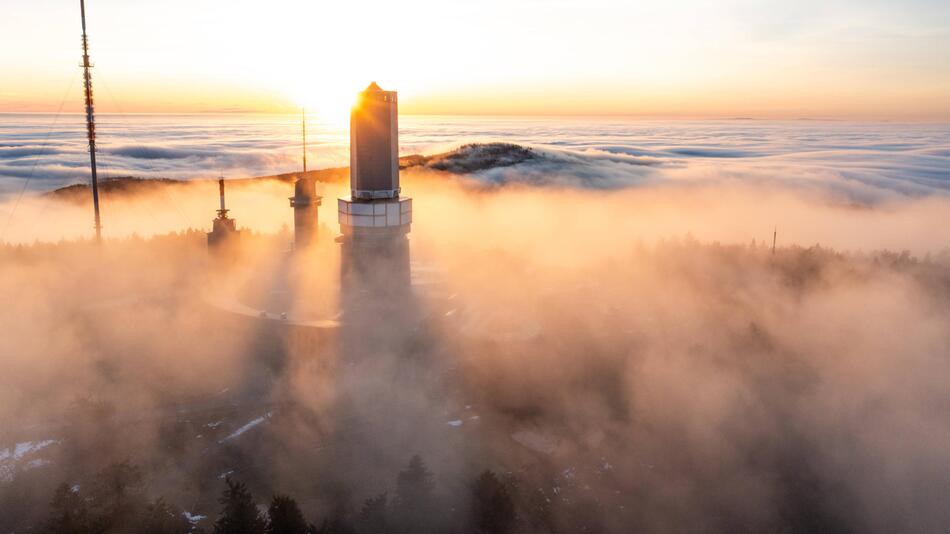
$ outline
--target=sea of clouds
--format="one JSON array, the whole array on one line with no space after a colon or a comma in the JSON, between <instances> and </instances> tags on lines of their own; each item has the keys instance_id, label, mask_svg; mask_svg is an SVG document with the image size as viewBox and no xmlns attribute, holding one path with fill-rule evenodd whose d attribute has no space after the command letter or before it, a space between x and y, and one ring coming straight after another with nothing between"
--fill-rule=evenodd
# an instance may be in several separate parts
<instances>
[{"instance_id":1,"label":"sea of clouds","mask_svg":"<svg viewBox=\"0 0 950 534\"><path fill-rule=\"evenodd\" d=\"M86 178L86 156L80 118L40 116L3 116L0 168L8 193L0 202L0 243L0 292L12 304L1 309L0 430L0 463L17 467L13 480L0 486L1 531L21 531L43 519L56 484L88 488L100 466L125 459L154 468L149 489L196 514L214 517L222 472L251 483L257 496L287 491L318 521L347 492L355 511L363 499L386 492L411 453L420 452L438 476L439 510L464 510L469 480L483 468L514 473L554 509L559 531L935 532L949 522L945 496L950 489L950 398L944 380L950 371L949 131L946 125L744 121L667 122L533 119L402 118L402 153L438 154L471 143L502 141L530 147L531 158L512 158L525 150L483 145L458 150L454 166L416 165L401 173L404 191L414 198L410 243L414 286L424 323L398 313L361 328L358 308L343 309L342 256L332 198L349 193L343 181L321 182L320 239L315 250L289 256L292 185L280 180L234 181L227 186L229 213L245 231L243 259L229 264L208 264L203 234L218 208L216 183L204 180L102 197L104 248L93 247L90 201L38 193ZM300 160L297 116L103 116L99 151L104 175L185 178L253 176L296 171ZM209 313L204 291L233 280L282 301L271 312L311 310L343 320L360 341L338 351L295 336L283 341L225 313ZM309 159L312 168L347 165L347 129L313 123ZM198 420L178 410L188 402L251 402L231 420ZM162 414L168 405L189 419L169 427L140 414ZM115 407L116 417L101 417L96 406ZM183 438L170 448L167 427ZM280 280L301 281L293 292Z\"/></svg>"},{"instance_id":2,"label":"sea of clouds","mask_svg":"<svg viewBox=\"0 0 950 534\"><path fill-rule=\"evenodd\" d=\"M488 183L519 182L589 188L616 188L667 183L711 185L722 182L817 191L842 195L851 201L870 204L897 198L945 195L950 189L950 125L926 123L866 123L804 120L790 121L727 120L691 121L525 118L402 117L400 125L401 154L431 154L448 151L464 143L502 141L533 147L542 157L516 168L501 167L480 172L476 177ZM102 115L98 123L98 153L100 176L190 179L224 176L231 178L295 172L301 168L300 117L288 115ZM19 194L20 190L43 191L74 183L88 182L88 159L83 120L81 115L0 114L0 195ZM308 129L308 160L310 169L348 165L348 137L346 127L312 119Z\"/></svg>"}]
</instances>

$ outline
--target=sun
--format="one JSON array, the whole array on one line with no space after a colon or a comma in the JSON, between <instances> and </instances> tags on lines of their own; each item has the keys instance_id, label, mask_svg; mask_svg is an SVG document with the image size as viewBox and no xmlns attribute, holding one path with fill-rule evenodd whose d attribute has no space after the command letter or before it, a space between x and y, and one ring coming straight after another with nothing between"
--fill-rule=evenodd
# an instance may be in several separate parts
<instances>
[{"instance_id":1,"label":"sun","mask_svg":"<svg viewBox=\"0 0 950 534\"><path fill-rule=\"evenodd\" d=\"M288 96L296 106L302 108L308 116L318 121L341 127L348 124L350 112L355 103L358 90L358 86L344 83L332 83L314 80L301 83L288 92Z\"/></svg>"}]
</instances>

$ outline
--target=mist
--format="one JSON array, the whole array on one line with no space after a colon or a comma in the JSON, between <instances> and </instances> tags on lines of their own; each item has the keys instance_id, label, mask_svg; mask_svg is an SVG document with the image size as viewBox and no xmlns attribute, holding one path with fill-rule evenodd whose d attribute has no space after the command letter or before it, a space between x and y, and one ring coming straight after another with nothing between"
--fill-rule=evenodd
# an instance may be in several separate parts
<instances>
[{"instance_id":1,"label":"mist","mask_svg":"<svg viewBox=\"0 0 950 534\"><path fill-rule=\"evenodd\" d=\"M950 257L946 221L950 200L940 192L820 173L794 180L761 161L723 166L715 160L683 165L648 155L533 148L531 158L463 173L447 163L410 166L402 174L403 191L415 199L411 244L412 289L396 298L399 314L377 306L342 276L334 198L346 194L339 170L319 175L321 234L315 249L290 254L292 184L278 178L228 182L227 203L243 232L239 255L225 262L207 254L204 234L216 209L216 183L195 180L103 196L104 247L89 242L92 210L82 196L39 194L5 201L19 202L1 251L0 359L0 531L21 531L41 524L56 485L66 483L81 495L107 466L128 460L141 468L149 498L163 497L198 518L193 528L211 529L225 476L244 480L262 505L274 492L293 495L311 522L338 515L357 523L363 501L397 489L394 480L416 453L434 475L435 494L420 524L432 531L468 531L470 481L487 468L506 480L517 511L517 532L740 531L935 531L950 521L943 497L950 488L950 394L944 384L950 370ZM253 314L220 303L244 302Z\"/></svg>"}]
</instances>

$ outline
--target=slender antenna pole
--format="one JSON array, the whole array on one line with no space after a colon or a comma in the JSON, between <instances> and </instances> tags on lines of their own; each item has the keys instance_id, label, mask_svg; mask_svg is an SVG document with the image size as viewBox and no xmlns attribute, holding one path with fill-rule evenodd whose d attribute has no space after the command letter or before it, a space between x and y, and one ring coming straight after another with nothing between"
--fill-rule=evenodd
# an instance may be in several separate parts
<instances>
[{"instance_id":1,"label":"slender antenna pole","mask_svg":"<svg viewBox=\"0 0 950 534\"><path fill-rule=\"evenodd\" d=\"M88 40L86 32L86 25L84 0L80 0L82 27L82 36L84 83L85 103L86 118L91 170L91 180L95 218L96 243L101 245L101 228L96 160L95 126L92 81L90 69L91 67L88 50Z\"/></svg>"},{"instance_id":2,"label":"slender antenna pole","mask_svg":"<svg viewBox=\"0 0 950 534\"><path fill-rule=\"evenodd\" d=\"M774 255L775 254L777 237L777 226L775 226L773 233L773 241L771 253Z\"/></svg>"},{"instance_id":3,"label":"slender antenna pole","mask_svg":"<svg viewBox=\"0 0 950 534\"><path fill-rule=\"evenodd\" d=\"M303 149L303 171L305 175L307 172L307 160L306 158L307 154L306 131L306 119L305 108L302 108L302 127Z\"/></svg>"}]
</instances>

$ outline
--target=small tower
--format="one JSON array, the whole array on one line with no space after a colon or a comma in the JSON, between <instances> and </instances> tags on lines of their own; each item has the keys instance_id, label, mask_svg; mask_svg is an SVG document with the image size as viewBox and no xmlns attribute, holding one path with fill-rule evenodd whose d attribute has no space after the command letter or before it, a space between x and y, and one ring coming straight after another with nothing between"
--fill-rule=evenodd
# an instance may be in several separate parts
<instances>
[{"instance_id":1,"label":"small tower","mask_svg":"<svg viewBox=\"0 0 950 534\"><path fill-rule=\"evenodd\" d=\"M315 180L307 176L306 113L303 109L301 113L302 151L303 174L295 183L294 196L289 198L290 207L294 209L294 250L303 250L316 242L318 233L318 208L322 202L322 197L316 194Z\"/></svg>"},{"instance_id":2,"label":"small tower","mask_svg":"<svg viewBox=\"0 0 950 534\"><path fill-rule=\"evenodd\" d=\"M289 198L290 205L294 210L294 248L298 250L305 249L317 241L318 229L318 208L322 202L322 198L316 194L315 182L313 178L304 176L298 179L295 183L294 189L295 195Z\"/></svg>"},{"instance_id":3,"label":"small tower","mask_svg":"<svg viewBox=\"0 0 950 534\"><path fill-rule=\"evenodd\" d=\"M224 179L220 178L218 182L219 186L219 208L217 211L217 216L213 221L213 227L211 232L207 233L207 243L210 252L219 252L236 244L240 237L240 233L236 228L236 220L227 216L229 210L225 208L225 196Z\"/></svg>"}]
</instances>

